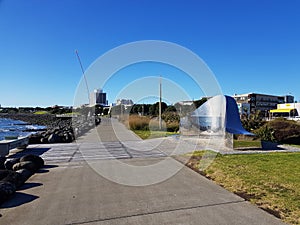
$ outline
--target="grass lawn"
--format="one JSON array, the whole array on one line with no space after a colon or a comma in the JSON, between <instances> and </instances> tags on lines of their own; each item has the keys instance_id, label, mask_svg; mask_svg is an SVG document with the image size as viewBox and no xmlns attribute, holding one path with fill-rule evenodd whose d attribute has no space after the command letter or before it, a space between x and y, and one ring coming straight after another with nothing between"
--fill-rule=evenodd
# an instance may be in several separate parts
<instances>
[{"instance_id":1,"label":"grass lawn","mask_svg":"<svg viewBox=\"0 0 300 225\"><path fill-rule=\"evenodd\" d=\"M46 111L38 111L34 112L34 114L39 115L50 114Z\"/></svg>"},{"instance_id":2,"label":"grass lawn","mask_svg":"<svg viewBox=\"0 0 300 225\"><path fill-rule=\"evenodd\" d=\"M161 137L165 137L176 134L175 132L159 131L139 130L133 130L133 132L137 134L140 138L145 139L157 138Z\"/></svg>"},{"instance_id":3,"label":"grass lawn","mask_svg":"<svg viewBox=\"0 0 300 225\"><path fill-rule=\"evenodd\" d=\"M212 164L204 171L200 171L200 172L228 190L241 196L251 202L256 204L263 209L282 219L285 222L291 224L300 224L300 153L271 153L267 154L254 154L232 155L218 155ZM191 162L186 164L196 170L198 165L195 161L195 159L200 160L201 156L198 151L195 156L191 158Z\"/></svg>"}]
</instances>

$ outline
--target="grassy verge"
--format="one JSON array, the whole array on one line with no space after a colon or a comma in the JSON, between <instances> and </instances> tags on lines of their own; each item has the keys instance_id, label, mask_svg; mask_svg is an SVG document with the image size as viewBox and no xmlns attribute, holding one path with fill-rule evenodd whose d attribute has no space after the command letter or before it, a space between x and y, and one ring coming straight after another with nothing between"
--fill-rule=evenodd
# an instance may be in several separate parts
<instances>
[{"instance_id":1,"label":"grassy verge","mask_svg":"<svg viewBox=\"0 0 300 225\"><path fill-rule=\"evenodd\" d=\"M50 114L46 111L37 111L33 114L37 115L41 115Z\"/></svg>"},{"instance_id":2,"label":"grassy verge","mask_svg":"<svg viewBox=\"0 0 300 225\"><path fill-rule=\"evenodd\" d=\"M143 139L149 139L154 138L165 137L176 134L175 132L158 131L141 130L133 130L133 132L137 134L137 135Z\"/></svg>"},{"instance_id":3,"label":"grassy verge","mask_svg":"<svg viewBox=\"0 0 300 225\"><path fill-rule=\"evenodd\" d=\"M199 172L203 174L228 190L237 194L249 201L258 205L259 207L280 218L285 222L291 224L300 224L300 153L272 153L268 154L234 155L218 155L212 164L204 171ZM199 163L195 163L195 159L200 160L201 156L199 152L186 164L193 169L196 170Z\"/></svg>"},{"instance_id":4,"label":"grassy verge","mask_svg":"<svg viewBox=\"0 0 300 225\"><path fill-rule=\"evenodd\" d=\"M234 148L261 148L261 141L253 140L234 140L233 145Z\"/></svg>"}]
</instances>

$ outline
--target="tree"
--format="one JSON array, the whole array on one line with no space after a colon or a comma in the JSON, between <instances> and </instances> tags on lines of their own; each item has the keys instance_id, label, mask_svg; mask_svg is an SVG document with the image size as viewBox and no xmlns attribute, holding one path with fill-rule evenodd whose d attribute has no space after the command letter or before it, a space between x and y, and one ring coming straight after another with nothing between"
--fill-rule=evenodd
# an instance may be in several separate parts
<instances>
[{"instance_id":1,"label":"tree","mask_svg":"<svg viewBox=\"0 0 300 225\"><path fill-rule=\"evenodd\" d=\"M159 112L159 102L156 102L156 103L150 106L149 110L149 114L152 116L158 116ZM164 102L162 102L161 105L161 112L163 113L166 109L168 107L166 103Z\"/></svg>"},{"instance_id":2,"label":"tree","mask_svg":"<svg viewBox=\"0 0 300 225\"><path fill-rule=\"evenodd\" d=\"M206 102L207 100L207 98L205 97L201 98L203 99L197 100L194 101L194 105L196 109Z\"/></svg>"},{"instance_id":3,"label":"tree","mask_svg":"<svg viewBox=\"0 0 300 225\"><path fill-rule=\"evenodd\" d=\"M265 123L262 119L260 111L255 112L257 113L251 113L249 117L245 116L242 117L241 121L243 126L247 131L252 132L252 131L257 129L263 126Z\"/></svg>"},{"instance_id":4,"label":"tree","mask_svg":"<svg viewBox=\"0 0 300 225\"><path fill-rule=\"evenodd\" d=\"M96 105L95 108L95 115L101 115L103 112L103 106L99 105Z\"/></svg>"}]
</instances>

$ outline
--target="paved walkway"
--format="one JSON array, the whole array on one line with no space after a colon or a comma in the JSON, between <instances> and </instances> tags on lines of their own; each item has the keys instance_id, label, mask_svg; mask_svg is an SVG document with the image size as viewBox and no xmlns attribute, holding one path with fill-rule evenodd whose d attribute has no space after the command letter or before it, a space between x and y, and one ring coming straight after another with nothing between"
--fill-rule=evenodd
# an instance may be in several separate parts
<instances>
[{"instance_id":1,"label":"paved walkway","mask_svg":"<svg viewBox=\"0 0 300 225\"><path fill-rule=\"evenodd\" d=\"M47 162L46 168L30 178L11 200L3 204L0 210L1 215L0 224L23 225L36 225L97 224L101 225L110 224L169 224L240 225L258 224L263 225L275 224L276 225L283 224L281 221L239 197L223 189L187 167L183 167L171 177L160 182L144 186L130 186L117 183L103 177L92 165L97 165L101 166L106 165L111 175L121 180L128 175L125 170L110 166L113 161L111 156L118 158L121 163L129 165L140 166L141 170L145 167L159 163L163 159L169 159L169 165L159 168L157 175L166 174L172 168L182 166L179 162L167 156L175 142L168 140L159 140L147 142L143 142L136 136L122 125L113 120L112 126L109 121L104 120L102 124L85 136L78 140L78 144L33 145L26 151L32 151L42 156ZM139 180L152 180L151 174L144 173L140 176L129 175L128 179ZM142 147L140 143L144 143L146 147ZM116 135L113 129L117 130Z\"/></svg>"}]
</instances>

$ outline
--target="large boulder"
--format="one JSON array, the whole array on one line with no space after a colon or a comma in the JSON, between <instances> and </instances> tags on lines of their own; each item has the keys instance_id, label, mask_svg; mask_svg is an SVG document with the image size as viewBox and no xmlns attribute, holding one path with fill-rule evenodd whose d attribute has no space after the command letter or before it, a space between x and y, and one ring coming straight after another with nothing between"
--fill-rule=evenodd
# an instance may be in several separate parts
<instances>
[{"instance_id":1,"label":"large boulder","mask_svg":"<svg viewBox=\"0 0 300 225\"><path fill-rule=\"evenodd\" d=\"M4 169L6 170L0 170L0 181L6 177L8 176L8 175L11 171Z\"/></svg>"},{"instance_id":2,"label":"large boulder","mask_svg":"<svg viewBox=\"0 0 300 225\"><path fill-rule=\"evenodd\" d=\"M0 204L5 201L9 198L14 194L16 190L16 186L12 183L7 181L0 181Z\"/></svg>"},{"instance_id":3,"label":"large boulder","mask_svg":"<svg viewBox=\"0 0 300 225\"><path fill-rule=\"evenodd\" d=\"M5 168L4 164L6 160L6 157L0 156L0 169L5 169Z\"/></svg>"},{"instance_id":4,"label":"large boulder","mask_svg":"<svg viewBox=\"0 0 300 225\"><path fill-rule=\"evenodd\" d=\"M26 155L20 158L20 162L31 161L36 164L36 165L38 168L39 169L43 167L44 165L44 161L40 156L31 154L27 154L29 155Z\"/></svg>"},{"instance_id":5,"label":"large boulder","mask_svg":"<svg viewBox=\"0 0 300 225\"><path fill-rule=\"evenodd\" d=\"M14 164L13 169L15 171L22 169L26 169L33 173L35 173L39 168L34 162L30 161L25 161L21 162Z\"/></svg>"},{"instance_id":6,"label":"large boulder","mask_svg":"<svg viewBox=\"0 0 300 225\"><path fill-rule=\"evenodd\" d=\"M58 143L62 142L62 139L58 134L54 133L50 135L48 139L48 142L51 143Z\"/></svg>"},{"instance_id":7,"label":"large boulder","mask_svg":"<svg viewBox=\"0 0 300 225\"><path fill-rule=\"evenodd\" d=\"M20 187L24 182L22 176L18 173L14 171L6 170L2 170L0 171L1 177L1 181L9 182L15 185L16 188Z\"/></svg>"},{"instance_id":8,"label":"large boulder","mask_svg":"<svg viewBox=\"0 0 300 225\"><path fill-rule=\"evenodd\" d=\"M16 173L19 173L21 175L23 183L25 183L25 181L29 179L33 174L32 172L26 169L19 169L21 170L17 170Z\"/></svg>"},{"instance_id":9,"label":"large boulder","mask_svg":"<svg viewBox=\"0 0 300 225\"><path fill-rule=\"evenodd\" d=\"M12 170L14 164L18 163L19 161L20 163L20 158L15 158L11 159L7 159L4 164L5 168L5 169L10 170Z\"/></svg>"},{"instance_id":10,"label":"large boulder","mask_svg":"<svg viewBox=\"0 0 300 225\"><path fill-rule=\"evenodd\" d=\"M32 173L34 173L40 169L40 168L44 166L44 160L40 157L36 155L29 154L20 158L19 162L14 164L12 168L15 171L23 169L27 169L28 170Z\"/></svg>"}]
</instances>

